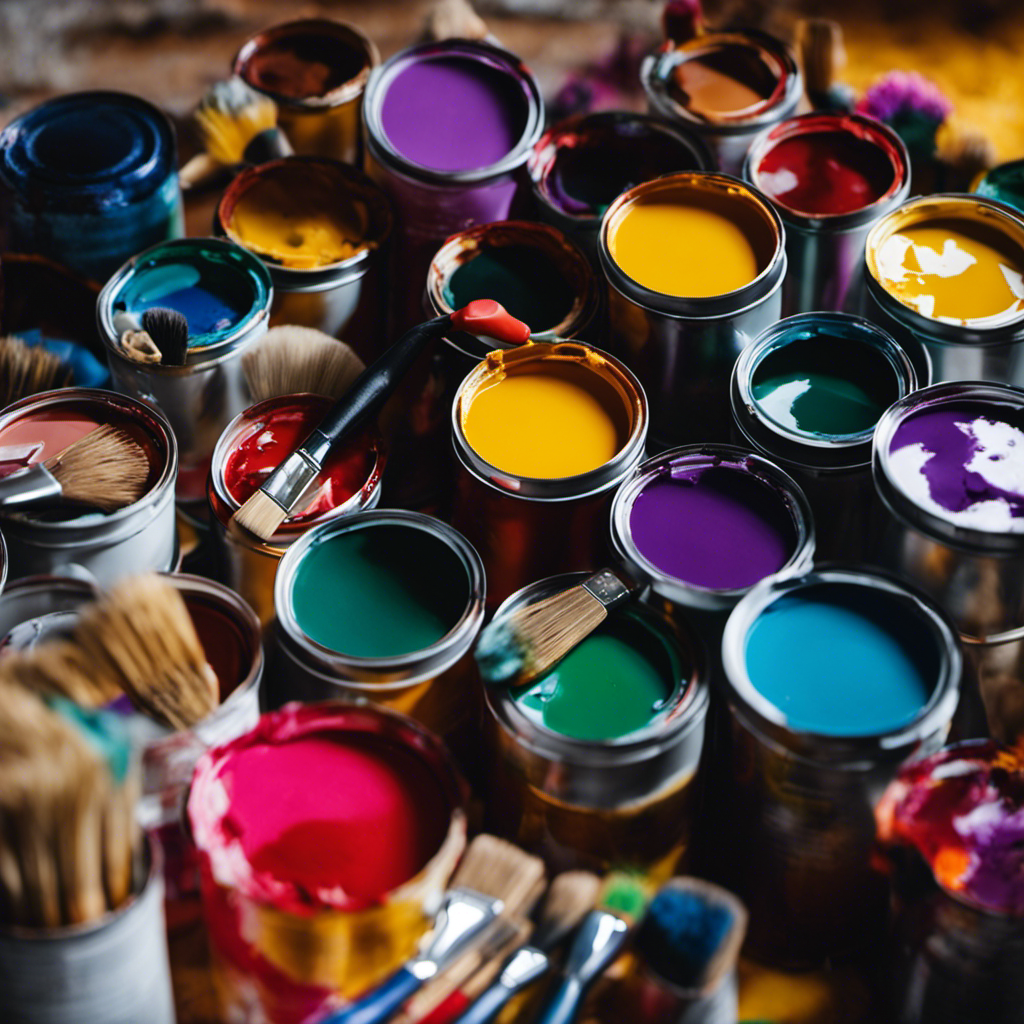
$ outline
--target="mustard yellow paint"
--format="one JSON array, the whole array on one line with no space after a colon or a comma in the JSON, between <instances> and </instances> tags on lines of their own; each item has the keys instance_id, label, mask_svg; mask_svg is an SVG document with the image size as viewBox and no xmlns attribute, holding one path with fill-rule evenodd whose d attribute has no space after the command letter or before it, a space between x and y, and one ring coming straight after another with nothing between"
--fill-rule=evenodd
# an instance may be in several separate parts
<instances>
[{"instance_id":1,"label":"mustard yellow paint","mask_svg":"<svg viewBox=\"0 0 1024 1024\"><path fill-rule=\"evenodd\" d=\"M883 287L902 303L930 318L975 323L990 318L1009 318L1024 310L1024 262L1009 239L1002 240L993 229L981 233L972 222L951 218L906 226L884 239L874 257L875 273Z\"/></svg>"},{"instance_id":2,"label":"mustard yellow paint","mask_svg":"<svg viewBox=\"0 0 1024 1024\"><path fill-rule=\"evenodd\" d=\"M366 248L367 214L364 206L333 189L329 191L321 181L296 177L269 177L256 183L244 192L233 209L228 227L229 234L248 250L288 267L307 269L339 263Z\"/></svg>"},{"instance_id":3,"label":"mustard yellow paint","mask_svg":"<svg viewBox=\"0 0 1024 1024\"><path fill-rule=\"evenodd\" d=\"M713 194L703 189L680 188L673 191L655 191L624 206L610 226L608 244L612 258L625 274L641 285L662 294L694 298L721 295L748 285L764 268L757 235L766 234L766 228L754 225L756 216L744 199Z\"/></svg>"},{"instance_id":4,"label":"mustard yellow paint","mask_svg":"<svg viewBox=\"0 0 1024 1024\"><path fill-rule=\"evenodd\" d=\"M615 456L624 443L615 420L598 396L579 380L543 372L527 372L506 376L484 384L463 407L462 426L469 445L484 460L499 470L521 477L550 479L574 476L599 468Z\"/></svg>"}]
</instances>

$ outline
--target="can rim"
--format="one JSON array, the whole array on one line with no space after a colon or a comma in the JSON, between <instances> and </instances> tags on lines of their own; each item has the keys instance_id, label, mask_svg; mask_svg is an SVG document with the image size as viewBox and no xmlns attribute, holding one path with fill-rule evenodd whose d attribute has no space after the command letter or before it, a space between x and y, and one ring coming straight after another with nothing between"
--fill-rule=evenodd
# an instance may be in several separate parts
<instances>
[{"instance_id":1,"label":"can rim","mask_svg":"<svg viewBox=\"0 0 1024 1024\"><path fill-rule=\"evenodd\" d=\"M801 488L785 471L767 458L734 445L697 443L667 450L641 463L629 478L620 485L613 499L609 516L612 547L629 568L659 595L673 604L705 611L729 610L756 585L732 589L714 589L687 582L667 574L640 552L632 536L630 517L634 502L650 483L681 460L706 460L709 466L726 461L738 464L777 493L789 511L796 535L796 542L790 558L771 578L805 572L811 568L815 547L815 530L810 505Z\"/></svg>"}]
</instances>

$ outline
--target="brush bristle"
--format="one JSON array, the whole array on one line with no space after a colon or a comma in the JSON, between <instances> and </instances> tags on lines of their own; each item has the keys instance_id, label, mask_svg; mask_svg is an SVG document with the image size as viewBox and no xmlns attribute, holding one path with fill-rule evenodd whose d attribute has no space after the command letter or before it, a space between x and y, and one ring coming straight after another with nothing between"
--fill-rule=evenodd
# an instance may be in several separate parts
<instances>
[{"instance_id":1,"label":"brush bristle","mask_svg":"<svg viewBox=\"0 0 1024 1024\"><path fill-rule=\"evenodd\" d=\"M67 500L99 508L109 512L134 504L144 495L150 472L149 460L140 445L124 431L109 424L103 424L45 461L45 466L61 485L62 497Z\"/></svg>"},{"instance_id":2,"label":"brush bristle","mask_svg":"<svg viewBox=\"0 0 1024 1024\"><path fill-rule=\"evenodd\" d=\"M97 671L97 667L89 661L77 644L65 641L55 641L39 645L31 651L10 653L4 656L0 675L23 688L38 694L65 698L84 708L98 708L122 696L123 691L116 681Z\"/></svg>"},{"instance_id":3,"label":"brush bristle","mask_svg":"<svg viewBox=\"0 0 1024 1024\"><path fill-rule=\"evenodd\" d=\"M203 136L205 148L212 158L222 165L234 165L243 161L246 148L260 132L277 127L277 109L273 100L252 89L240 79L233 78L227 81L216 83L203 98L195 114L195 119Z\"/></svg>"},{"instance_id":4,"label":"brush bristle","mask_svg":"<svg viewBox=\"0 0 1024 1024\"><path fill-rule=\"evenodd\" d=\"M544 862L511 843L489 834L480 834L470 843L452 880L452 885L471 889L479 893L501 899L505 905L504 914L512 914L524 909L530 898L538 893L538 882L542 882L545 876Z\"/></svg>"},{"instance_id":5,"label":"brush bristle","mask_svg":"<svg viewBox=\"0 0 1024 1024\"><path fill-rule=\"evenodd\" d=\"M153 307L143 312L141 320L142 328L160 351L162 364L169 366L184 366L186 361L189 339L189 325L185 315L176 310L163 307Z\"/></svg>"},{"instance_id":6,"label":"brush bristle","mask_svg":"<svg viewBox=\"0 0 1024 1024\"><path fill-rule=\"evenodd\" d=\"M605 878L598 901L598 908L613 913L631 924L643 917L649 898L646 882L640 877L622 872L613 872Z\"/></svg>"},{"instance_id":7,"label":"brush bristle","mask_svg":"<svg viewBox=\"0 0 1024 1024\"><path fill-rule=\"evenodd\" d=\"M297 326L283 325L271 329L242 359L242 367L253 403L284 395L311 393L337 399L342 397L366 366L350 346L315 329Z\"/></svg>"},{"instance_id":8,"label":"brush bristle","mask_svg":"<svg viewBox=\"0 0 1024 1024\"><path fill-rule=\"evenodd\" d=\"M219 704L219 688L181 594L170 584L151 574L123 580L98 602L83 611L75 630L75 641L96 666L98 673L115 680L138 708L157 721L174 729L187 729L207 717Z\"/></svg>"},{"instance_id":9,"label":"brush bristle","mask_svg":"<svg viewBox=\"0 0 1024 1024\"><path fill-rule=\"evenodd\" d=\"M499 632L492 622L492 631L485 644L485 659L481 669L487 681L509 685L523 685L547 672L604 621L608 613L604 605L580 585L514 611L504 623L504 632ZM500 679L491 673L503 673Z\"/></svg>"},{"instance_id":10,"label":"brush bristle","mask_svg":"<svg viewBox=\"0 0 1024 1024\"><path fill-rule=\"evenodd\" d=\"M579 925L585 915L595 907L601 888L601 881L596 875L581 870L561 873L552 882L542 909L533 944L546 951L557 945Z\"/></svg>"},{"instance_id":11,"label":"brush bristle","mask_svg":"<svg viewBox=\"0 0 1024 1024\"><path fill-rule=\"evenodd\" d=\"M17 337L8 336L0 338L0 409L26 397L53 389L66 387L71 383L72 373L70 367L57 356L40 345L30 346Z\"/></svg>"},{"instance_id":12,"label":"brush bristle","mask_svg":"<svg viewBox=\"0 0 1024 1024\"><path fill-rule=\"evenodd\" d=\"M289 513L261 490L256 490L246 501L233 516L233 522L264 541L269 541L277 531Z\"/></svg>"}]
</instances>

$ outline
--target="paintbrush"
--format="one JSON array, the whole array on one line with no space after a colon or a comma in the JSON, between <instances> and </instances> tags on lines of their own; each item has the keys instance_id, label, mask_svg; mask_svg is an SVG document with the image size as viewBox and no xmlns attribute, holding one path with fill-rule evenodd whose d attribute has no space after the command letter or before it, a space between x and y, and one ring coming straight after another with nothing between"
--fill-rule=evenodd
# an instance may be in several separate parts
<instances>
[{"instance_id":1,"label":"paintbrush","mask_svg":"<svg viewBox=\"0 0 1024 1024\"><path fill-rule=\"evenodd\" d=\"M365 369L364 363L350 346L318 330L294 325L282 325L270 329L242 358L242 369L253 403L284 395L310 393L340 399Z\"/></svg>"},{"instance_id":2,"label":"paintbrush","mask_svg":"<svg viewBox=\"0 0 1024 1024\"><path fill-rule=\"evenodd\" d=\"M284 460L233 516L233 521L263 540L270 540L287 517L293 513L321 471L324 460L331 449L377 411L428 344L453 329L484 335L512 344L523 344L529 339L529 327L509 315L500 304L491 300L474 300L464 308L413 327L357 378L351 388L295 451Z\"/></svg>"},{"instance_id":3,"label":"paintbrush","mask_svg":"<svg viewBox=\"0 0 1024 1024\"><path fill-rule=\"evenodd\" d=\"M606 877L598 907L585 917L570 946L560 981L537 1018L537 1024L569 1024L576 1019L588 990L622 951L633 927L643 915L648 897L643 883L636 877L616 872Z\"/></svg>"},{"instance_id":4,"label":"paintbrush","mask_svg":"<svg viewBox=\"0 0 1024 1024\"><path fill-rule=\"evenodd\" d=\"M213 85L201 101L194 115L202 136L207 154L218 164L231 166L243 163L258 164L290 155L295 151L277 123L277 107L273 100L254 90L237 77Z\"/></svg>"},{"instance_id":5,"label":"paintbrush","mask_svg":"<svg viewBox=\"0 0 1024 1024\"><path fill-rule=\"evenodd\" d=\"M456 1019L456 1024L486 1024L495 1019L509 1001L544 975L551 967L553 953L578 926L586 914L594 908L602 885L598 877L588 872L575 871L559 874L552 883L537 923L531 942L520 947L499 966L495 965L490 975L494 980L489 985L465 986L461 992L473 1003Z\"/></svg>"},{"instance_id":6,"label":"paintbrush","mask_svg":"<svg viewBox=\"0 0 1024 1024\"><path fill-rule=\"evenodd\" d=\"M43 462L0 479L0 507L8 508L55 503L61 501L78 503L110 512L132 505L144 495L150 472L149 461L141 446L123 430L110 424L103 424Z\"/></svg>"},{"instance_id":7,"label":"paintbrush","mask_svg":"<svg viewBox=\"0 0 1024 1024\"><path fill-rule=\"evenodd\" d=\"M482 679L486 684L519 687L527 684L547 672L596 629L607 617L609 611L636 597L642 588L619 570L604 569L588 577L579 584L542 600L517 609L507 616L493 620L480 634L474 651Z\"/></svg>"},{"instance_id":8,"label":"paintbrush","mask_svg":"<svg viewBox=\"0 0 1024 1024\"><path fill-rule=\"evenodd\" d=\"M16 336L0 337L0 410L25 397L53 389L66 387L71 383L72 371L68 365L41 345L30 346Z\"/></svg>"},{"instance_id":9,"label":"paintbrush","mask_svg":"<svg viewBox=\"0 0 1024 1024\"><path fill-rule=\"evenodd\" d=\"M433 928L421 952L381 985L346 1008L326 1018L321 1024L379 1024L390 1019L425 983L454 962L474 945L478 944L504 910L506 900L515 906L535 892L544 875L543 862L510 843L490 835L479 835L470 844L443 900Z\"/></svg>"},{"instance_id":10,"label":"paintbrush","mask_svg":"<svg viewBox=\"0 0 1024 1024\"><path fill-rule=\"evenodd\" d=\"M141 322L142 330L160 352L162 366L183 366L186 362L189 339L189 328L187 319L184 314L172 309L161 307L152 307L142 313Z\"/></svg>"}]
</instances>

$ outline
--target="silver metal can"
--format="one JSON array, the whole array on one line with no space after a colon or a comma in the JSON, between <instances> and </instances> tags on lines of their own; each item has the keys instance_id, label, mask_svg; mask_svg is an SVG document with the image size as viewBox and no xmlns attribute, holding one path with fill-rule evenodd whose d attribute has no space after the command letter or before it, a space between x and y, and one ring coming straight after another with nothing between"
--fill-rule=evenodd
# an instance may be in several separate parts
<instances>
[{"instance_id":1,"label":"silver metal can","mask_svg":"<svg viewBox=\"0 0 1024 1024\"><path fill-rule=\"evenodd\" d=\"M1019 287L1010 285L1014 274L1024 273L1024 215L1003 203L975 196L948 194L913 198L878 222L871 230L865 244L866 315L894 336L913 355L922 346L930 361L930 381L985 380L1024 386L1024 306ZM922 281L913 267L905 266L908 239L921 232L936 232L929 245L937 257L949 238L953 244L951 258L959 259L956 267L947 263L940 273L929 274L941 304L932 316L920 311L927 293L899 297L908 282ZM985 281L968 283L960 276L966 270L986 274L1000 285L1000 301L980 301L985 292ZM943 284L958 291L942 295ZM926 378L919 364L919 377Z\"/></svg>"},{"instance_id":2,"label":"silver metal can","mask_svg":"<svg viewBox=\"0 0 1024 1024\"><path fill-rule=\"evenodd\" d=\"M36 641L63 630L76 619L78 607L95 599L99 592L96 586L87 580L68 577L37 576L15 580L0 596L0 654L7 649L22 649L30 647Z\"/></svg>"},{"instance_id":3,"label":"silver metal can","mask_svg":"<svg viewBox=\"0 0 1024 1024\"><path fill-rule=\"evenodd\" d=\"M777 212L767 199L749 185L722 174L686 173L664 176L625 192L609 208L602 223L599 254L609 285L609 310L613 347L622 354L645 388L651 410L651 436L655 448L695 441L728 441L731 425L728 410L729 377L740 349L781 316L782 286L786 272L785 231ZM611 239L634 207L661 202L701 207L713 203L724 220L730 217L757 257L755 276L748 282L724 293L693 297L656 291L631 277L618 265L610 250ZM728 259L723 252L706 252L708 262ZM679 231L678 224L665 226L666 236Z\"/></svg>"},{"instance_id":4,"label":"silver metal can","mask_svg":"<svg viewBox=\"0 0 1024 1024\"><path fill-rule=\"evenodd\" d=\"M139 891L124 904L95 923L48 930L0 927L0 1016L6 1024L64 1024L77 1020L97 1024L175 1024L176 1017L171 985L163 907L164 885L156 855L146 857L146 871Z\"/></svg>"},{"instance_id":5,"label":"silver metal can","mask_svg":"<svg viewBox=\"0 0 1024 1024\"><path fill-rule=\"evenodd\" d=\"M268 271L257 257L229 241L211 238L189 238L162 243L129 260L109 279L97 299L97 320L115 389L156 406L168 417L177 439L181 463L177 483L178 500L203 501L210 457L224 425L251 403L241 367L241 355L267 328L273 289ZM114 322L119 313L137 321L146 308L166 306L184 314L190 321L190 344L184 366L137 363L124 355L119 344L121 332Z\"/></svg>"},{"instance_id":6,"label":"silver metal can","mask_svg":"<svg viewBox=\"0 0 1024 1024\"><path fill-rule=\"evenodd\" d=\"M98 425L109 423L126 430L142 447L151 467L146 492L136 503L110 513L0 512L0 519L8 544L10 579L41 575L78 575L104 586L129 573L172 570L178 562L178 544L175 526L174 485L178 464L176 442L169 423L156 409L133 398L103 390L69 388L31 396L9 406L0 415L0 445L39 447L29 461L47 458Z\"/></svg>"},{"instance_id":7,"label":"silver metal can","mask_svg":"<svg viewBox=\"0 0 1024 1024\"><path fill-rule=\"evenodd\" d=\"M911 186L909 153L899 136L884 123L854 114L811 113L792 118L763 131L751 144L743 166L743 178L771 197L785 226L788 269L783 291L784 315L823 310L860 312L863 302L865 241L873 225L907 199ZM829 168L856 173L857 192L829 180ZM786 149L799 145L804 151L786 158ZM799 188L813 192L809 205Z\"/></svg>"},{"instance_id":8,"label":"silver metal can","mask_svg":"<svg viewBox=\"0 0 1024 1024\"><path fill-rule=\"evenodd\" d=\"M704 139L714 153L720 171L739 176L750 143L761 130L794 115L803 94L802 76L792 51L780 40L754 29L704 33L679 45L670 40L644 60L640 77L652 112L682 123ZM688 68L694 69L694 81L689 81ZM749 95L737 98L738 87Z\"/></svg>"},{"instance_id":9,"label":"silver metal can","mask_svg":"<svg viewBox=\"0 0 1024 1024\"><path fill-rule=\"evenodd\" d=\"M757 959L786 968L812 968L831 958L868 953L883 932L888 897L885 879L870 864L875 838L874 806L904 760L913 753L930 753L942 746L959 699L961 658L956 632L944 614L924 595L881 572L853 567L825 566L801 576L764 581L737 605L726 626L722 649L725 689L731 719L730 748L718 762L724 788L722 814L727 840L716 852L715 872L742 897L750 912L748 952ZM896 714L890 706L878 711L874 701L857 721L816 697L816 729L804 726L806 712L791 692L808 683L809 675L793 681L784 705L759 690L750 673L751 637L792 601L836 607L845 631L851 618L867 617L913 661L921 692ZM814 631L792 637L805 653L803 673L814 659L820 660L822 688L834 684L835 637L816 616ZM778 673L799 671L776 663Z\"/></svg>"},{"instance_id":10,"label":"silver metal can","mask_svg":"<svg viewBox=\"0 0 1024 1024\"><path fill-rule=\"evenodd\" d=\"M810 502L817 529L817 558L862 561L868 556L879 510L870 471L872 438L878 418L892 404L918 388L918 377L908 356L890 335L865 319L841 313L808 313L787 318L763 331L741 354L734 367L730 395L735 426L743 442L784 468L797 481ZM847 392L831 390L825 378L845 384Z\"/></svg>"}]
</instances>

